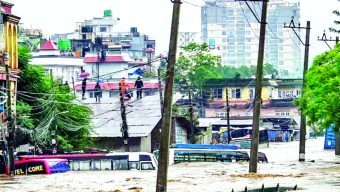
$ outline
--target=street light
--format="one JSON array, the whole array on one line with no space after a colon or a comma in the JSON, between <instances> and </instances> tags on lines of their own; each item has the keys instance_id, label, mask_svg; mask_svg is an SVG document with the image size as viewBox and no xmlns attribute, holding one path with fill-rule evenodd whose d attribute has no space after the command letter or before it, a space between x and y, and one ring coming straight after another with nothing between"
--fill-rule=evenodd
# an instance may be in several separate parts
<instances>
[{"instance_id":1,"label":"street light","mask_svg":"<svg viewBox=\"0 0 340 192\"><path fill-rule=\"evenodd\" d=\"M53 155L57 154L57 142L56 138L57 140L56 135L57 129L57 125L56 123L55 128L54 130L51 130L51 137L53 138L51 138L53 149L52 148L52 153ZM65 114L69 112L70 111L62 111L64 112L60 112L56 114L55 115L54 119L56 119L55 117L58 115Z\"/></svg>"}]
</instances>

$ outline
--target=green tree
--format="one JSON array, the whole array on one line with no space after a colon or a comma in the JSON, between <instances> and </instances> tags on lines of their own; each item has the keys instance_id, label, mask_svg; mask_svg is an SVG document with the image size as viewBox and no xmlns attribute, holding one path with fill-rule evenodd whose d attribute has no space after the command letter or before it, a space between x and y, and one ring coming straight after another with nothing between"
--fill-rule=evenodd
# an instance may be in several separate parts
<instances>
[{"instance_id":1,"label":"green tree","mask_svg":"<svg viewBox=\"0 0 340 192\"><path fill-rule=\"evenodd\" d=\"M28 135L31 143L36 143L44 148L49 148L51 140L51 130L57 127L57 141L60 149L71 150L80 149L91 144L90 134L92 129L91 128L90 117L92 113L89 107L77 103L69 87L59 83L59 80L51 80L51 78L45 74L45 69L42 67L28 64L31 58L29 49L23 47L19 47L19 57L20 79L18 79L17 124L26 129L31 130L32 134Z\"/></svg>"},{"instance_id":2,"label":"green tree","mask_svg":"<svg viewBox=\"0 0 340 192\"><path fill-rule=\"evenodd\" d=\"M184 51L180 53L176 63L175 80L176 83L181 86L187 86L189 83L193 89L200 87L203 82L207 79L213 78L217 78L221 77L217 71L216 67L220 66L220 58L211 54L206 43L200 44L193 43L184 47Z\"/></svg>"},{"instance_id":3,"label":"green tree","mask_svg":"<svg viewBox=\"0 0 340 192\"><path fill-rule=\"evenodd\" d=\"M316 57L313 62L313 66L308 70L306 77L306 88L303 97L298 100L297 102L304 112L308 119L308 124L316 123L320 124L322 129L328 128L331 124L335 124L335 130L336 134L340 134L340 104L339 100L340 96L340 53L340 43L332 50L324 53ZM340 147L340 140L338 140L336 145Z\"/></svg>"},{"instance_id":4,"label":"green tree","mask_svg":"<svg viewBox=\"0 0 340 192\"><path fill-rule=\"evenodd\" d=\"M264 74L267 75L278 74L278 72L273 66L273 65L266 63L264 66L263 71L264 69Z\"/></svg>"}]
</instances>

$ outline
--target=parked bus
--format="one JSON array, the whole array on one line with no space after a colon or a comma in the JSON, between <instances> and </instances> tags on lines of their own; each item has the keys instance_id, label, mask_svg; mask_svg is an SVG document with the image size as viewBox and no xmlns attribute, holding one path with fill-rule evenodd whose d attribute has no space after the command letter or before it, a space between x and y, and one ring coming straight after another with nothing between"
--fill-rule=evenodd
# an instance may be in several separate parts
<instances>
[{"instance_id":1,"label":"parked bus","mask_svg":"<svg viewBox=\"0 0 340 192\"><path fill-rule=\"evenodd\" d=\"M70 170L73 171L101 170L157 170L157 161L153 154L144 152L114 152L116 153L100 154L76 154L54 155L47 155L27 156L23 156L19 158L23 160L34 159L43 159L47 158L49 159L53 158L62 159L66 159L70 166Z\"/></svg>"},{"instance_id":2,"label":"parked bus","mask_svg":"<svg viewBox=\"0 0 340 192\"><path fill-rule=\"evenodd\" d=\"M184 162L231 162L250 161L250 157L249 150L233 150L211 149L194 149L176 148L173 148L169 149L169 165ZM261 162L268 162L267 158L265 154L261 152L258 152L258 161ZM159 151L157 150L153 152L158 159L159 156Z\"/></svg>"}]
</instances>

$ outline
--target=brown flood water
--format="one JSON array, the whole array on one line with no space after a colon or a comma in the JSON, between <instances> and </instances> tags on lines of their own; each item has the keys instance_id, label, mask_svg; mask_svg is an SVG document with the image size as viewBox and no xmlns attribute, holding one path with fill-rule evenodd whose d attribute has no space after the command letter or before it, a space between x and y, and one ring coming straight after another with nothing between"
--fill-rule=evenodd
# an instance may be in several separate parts
<instances>
[{"instance_id":1,"label":"brown flood water","mask_svg":"<svg viewBox=\"0 0 340 192\"><path fill-rule=\"evenodd\" d=\"M248 174L248 163L183 163L174 165L169 168L168 191L172 192L228 192L232 190L238 191L242 190L246 185L249 189L261 187L263 183L266 186L276 186L278 182L282 186L287 186L292 187L296 185L304 190L299 191L318 192L340 192L340 157L336 157L333 151L323 151L323 138L317 139L309 139L307 142L306 158L307 162L303 163L298 163L298 142L282 143L271 143L269 148L259 150L266 153L270 162L266 164L258 164L258 174ZM28 176L17 176L14 178L0 177L0 191L8 192L45 191L53 192L66 191L78 192L79 191L101 191L130 192L137 191L150 192L155 191L156 175L156 171L87 171L85 172L69 172L61 174ZM314 159L316 162L308 162Z\"/></svg>"}]
</instances>

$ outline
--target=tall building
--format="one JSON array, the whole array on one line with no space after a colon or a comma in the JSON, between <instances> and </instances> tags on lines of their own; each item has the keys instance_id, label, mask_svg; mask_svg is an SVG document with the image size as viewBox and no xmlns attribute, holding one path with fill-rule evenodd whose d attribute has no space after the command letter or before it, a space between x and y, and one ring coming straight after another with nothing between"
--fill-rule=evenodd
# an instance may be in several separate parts
<instances>
[{"instance_id":1,"label":"tall building","mask_svg":"<svg viewBox=\"0 0 340 192\"><path fill-rule=\"evenodd\" d=\"M201 11L201 34L202 41L209 44L210 49L219 50L221 57L222 65L237 67L243 65L257 65L259 35L260 25L246 4L242 1L228 0L207 0ZM291 3L286 0L272 0L268 3L267 20L268 24L266 28L265 62L273 65L278 71L278 76L282 78L297 78L302 77L303 65L301 44L295 34L290 29L284 28L284 23L290 24L293 15L295 23L299 23L300 17L300 3ZM262 3L249 1L248 4L260 20L261 15ZM295 31L301 36L302 35L299 30Z\"/></svg>"}]
</instances>

